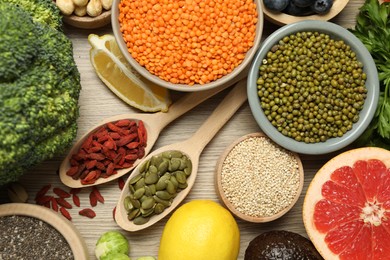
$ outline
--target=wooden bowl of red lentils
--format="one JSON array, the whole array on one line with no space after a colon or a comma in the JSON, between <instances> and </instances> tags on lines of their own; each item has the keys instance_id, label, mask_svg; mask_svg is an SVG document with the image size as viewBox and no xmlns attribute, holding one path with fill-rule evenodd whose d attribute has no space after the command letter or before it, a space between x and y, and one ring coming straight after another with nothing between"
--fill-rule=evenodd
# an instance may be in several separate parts
<instances>
[{"instance_id":1,"label":"wooden bowl of red lentils","mask_svg":"<svg viewBox=\"0 0 390 260\"><path fill-rule=\"evenodd\" d=\"M239 78L245 78L248 72L248 68L256 51L259 47L263 29L263 14L260 0L249 1L215 0L204 1L198 0L191 1L187 0L170 2L168 1L114 0L113 4L111 20L114 35L123 55L133 68L144 77L156 84L172 90L189 92L206 90L224 85L232 84Z\"/></svg>"},{"instance_id":2,"label":"wooden bowl of red lentils","mask_svg":"<svg viewBox=\"0 0 390 260\"><path fill-rule=\"evenodd\" d=\"M304 173L302 164L298 155L283 148L276 144L270 139L262 133L251 133L238 139L228 146L217 162L215 179L215 183L217 194L221 202L236 216L241 219L249 222L260 223L272 221L281 217L289 211L296 203L302 191L304 179Z\"/></svg>"},{"instance_id":3,"label":"wooden bowl of red lentils","mask_svg":"<svg viewBox=\"0 0 390 260\"><path fill-rule=\"evenodd\" d=\"M4 254L9 259L31 259L84 260L89 259L87 246L81 235L74 225L66 219L53 211L43 206L25 203L9 203L0 205L0 238L1 236L0 246L1 250L0 255Z\"/></svg>"}]
</instances>

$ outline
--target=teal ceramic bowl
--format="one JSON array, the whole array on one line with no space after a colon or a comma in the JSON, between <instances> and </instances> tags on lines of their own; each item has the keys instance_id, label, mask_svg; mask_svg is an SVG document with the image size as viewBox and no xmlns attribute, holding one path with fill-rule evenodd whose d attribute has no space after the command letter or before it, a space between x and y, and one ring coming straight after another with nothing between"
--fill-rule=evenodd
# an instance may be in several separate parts
<instances>
[{"instance_id":1,"label":"teal ceramic bowl","mask_svg":"<svg viewBox=\"0 0 390 260\"><path fill-rule=\"evenodd\" d=\"M255 56L249 71L247 85L248 100L252 114L257 123L263 132L279 145L294 152L304 154L326 154L344 148L352 143L362 134L369 124L373 117L378 104L379 94L379 82L377 70L374 62L369 52L359 39L354 36L351 32L340 26L330 22L321 21L308 20L283 26L268 37L262 44ZM341 39L354 51L358 59L364 66L363 71L367 74L367 79L365 85L367 89L367 95L363 108L360 112L358 121L354 123L352 129L347 132L341 137L327 139L325 142L309 143L298 141L284 135L274 127L265 115L261 105L256 82L259 76L259 68L268 51L284 37L303 31L316 31L325 33L334 39Z\"/></svg>"}]
</instances>

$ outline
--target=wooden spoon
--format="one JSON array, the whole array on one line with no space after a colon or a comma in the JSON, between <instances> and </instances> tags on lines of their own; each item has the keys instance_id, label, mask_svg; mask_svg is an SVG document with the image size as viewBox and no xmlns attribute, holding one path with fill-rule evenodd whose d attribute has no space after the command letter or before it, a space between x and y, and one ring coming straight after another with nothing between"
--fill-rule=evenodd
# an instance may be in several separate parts
<instances>
[{"instance_id":1,"label":"wooden spoon","mask_svg":"<svg viewBox=\"0 0 390 260\"><path fill-rule=\"evenodd\" d=\"M123 114L104 119L102 122L88 131L75 143L60 165L59 174L60 178L64 185L73 188L79 188L97 185L109 182L126 174L137 166L140 160L137 160L132 167L128 168L120 169L117 173L106 178L99 178L94 184L82 184L79 180L75 180L66 174L66 173L71 166L69 161L72 155L78 152L82 143L90 134L98 129L103 125L107 123L123 119L142 120L147 130L147 145L145 149L145 156L150 152L161 132L166 126L177 118L190 110L207 99L225 89L235 83L239 80L242 79L244 74L243 74L233 81L220 87L198 92L194 92L187 94L171 105L168 113L160 112L152 114L142 113Z\"/></svg>"},{"instance_id":2,"label":"wooden spoon","mask_svg":"<svg viewBox=\"0 0 390 260\"><path fill-rule=\"evenodd\" d=\"M192 162L192 171L190 175L187 179L188 187L178 193L173 200L171 205L165 209L162 213L152 216L147 223L140 225L135 224L127 219L127 212L124 206L124 200L129 194L129 184L132 178L140 174L140 167L142 166L142 162L133 171L127 180L116 207L115 219L118 225L125 230L130 231L136 231L144 229L154 224L163 218L176 208L180 204L190 191L195 181L197 173L200 155L204 148L221 128L231 117L247 99L246 88L246 80L240 80L209 117L195 133L193 136L186 140L159 148L147 156L143 161L149 160L152 156L161 154L166 151L179 151L186 155Z\"/></svg>"}]
</instances>

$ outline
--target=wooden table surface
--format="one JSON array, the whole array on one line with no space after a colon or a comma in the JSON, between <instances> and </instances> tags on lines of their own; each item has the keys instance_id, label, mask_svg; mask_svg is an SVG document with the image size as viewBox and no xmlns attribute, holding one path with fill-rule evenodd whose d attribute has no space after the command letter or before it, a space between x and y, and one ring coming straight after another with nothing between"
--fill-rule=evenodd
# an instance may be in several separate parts
<instances>
[{"instance_id":1,"label":"wooden table surface","mask_svg":"<svg viewBox=\"0 0 390 260\"><path fill-rule=\"evenodd\" d=\"M80 110L78 137L82 135L90 128L106 117L129 112L139 112L122 101L105 86L97 76L90 62L89 55L90 46L87 40L88 35L92 33L99 35L112 33L111 25L102 28L91 30L81 29L65 26L65 32L70 38L74 45L74 56L81 75L82 90L79 102ZM105 203L97 205L94 209L98 215L92 220L78 215L79 208L75 207L69 211L73 217L72 223L78 228L88 247L90 259L95 259L94 252L95 245L100 235L109 230L119 230L129 239L132 260L142 256L157 256L160 238L164 226L170 215L155 225L145 230L131 233L120 229L113 220L112 211L116 204L120 193L116 180L98 187L105 199ZM247 101L206 147L201 155L197 180L192 190L184 202L196 199L207 199L219 201L214 188L214 173L217 160L226 147L236 139L246 134L261 131L250 111ZM288 230L307 236L303 225L301 212L304 195L311 180L316 171L333 155L309 156L301 155L305 172L305 181L303 191L300 198L292 210L278 220L268 223L253 224L237 219L241 234L241 244L239 259L243 259L246 247L253 238L265 231L272 230ZM191 136L213 110L227 92L224 91L204 102L166 127L155 144L154 149L183 140ZM62 184L56 172L65 155L60 155L32 169L19 180L27 188L29 195L29 203L34 203L35 194L42 186L48 184L70 190ZM355 16L365 0L354 0L349 2L345 9L331 21L347 28L352 28L355 23ZM82 208L89 206L88 195L91 188L84 188L80 194ZM264 26L263 39L279 27L265 21ZM6 194L3 189L0 193L0 202L7 202ZM172 93L174 97L180 97L181 93Z\"/></svg>"}]
</instances>

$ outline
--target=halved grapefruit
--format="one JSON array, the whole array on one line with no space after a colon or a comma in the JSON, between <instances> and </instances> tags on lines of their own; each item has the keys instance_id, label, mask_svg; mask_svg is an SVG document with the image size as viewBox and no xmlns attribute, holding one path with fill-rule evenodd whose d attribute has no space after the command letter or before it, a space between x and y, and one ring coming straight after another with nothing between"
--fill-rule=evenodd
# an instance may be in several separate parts
<instances>
[{"instance_id":1,"label":"halved grapefruit","mask_svg":"<svg viewBox=\"0 0 390 260\"><path fill-rule=\"evenodd\" d=\"M380 148L368 147L347 151L335 157L328 162L317 172L310 185L305 196L303 207L303 221L309 237L322 256L326 259L361 259L374 260L390 259L390 151Z\"/></svg>"}]
</instances>

